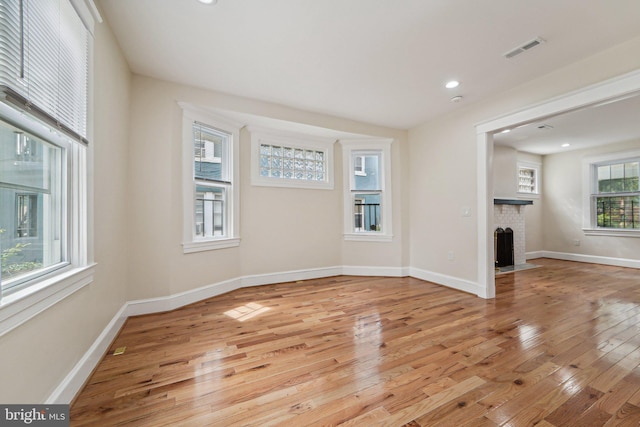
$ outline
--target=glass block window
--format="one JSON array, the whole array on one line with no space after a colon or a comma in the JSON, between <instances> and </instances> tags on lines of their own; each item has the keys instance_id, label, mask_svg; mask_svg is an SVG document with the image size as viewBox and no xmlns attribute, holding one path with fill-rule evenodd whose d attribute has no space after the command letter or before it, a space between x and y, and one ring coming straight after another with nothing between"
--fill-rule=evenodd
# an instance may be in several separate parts
<instances>
[{"instance_id":1,"label":"glass block window","mask_svg":"<svg viewBox=\"0 0 640 427\"><path fill-rule=\"evenodd\" d=\"M327 138L273 130L258 130L250 128L252 149L251 153L251 180L253 185L283 187L321 189L333 189L333 147L335 140Z\"/></svg>"},{"instance_id":2,"label":"glass block window","mask_svg":"<svg viewBox=\"0 0 640 427\"><path fill-rule=\"evenodd\" d=\"M539 165L518 163L518 174L517 178L518 186L517 192L525 194L540 194L539 185Z\"/></svg>"},{"instance_id":3,"label":"glass block window","mask_svg":"<svg viewBox=\"0 0 640 427\"><path fill-rule=\"evenodd\" d=\"M263 177L315 181L325 181L326 173L326 163L325 152L317 150L299 148L288 146L280 146L265 144L260 144L260 176Z\"/></svg>"}]
</instances>

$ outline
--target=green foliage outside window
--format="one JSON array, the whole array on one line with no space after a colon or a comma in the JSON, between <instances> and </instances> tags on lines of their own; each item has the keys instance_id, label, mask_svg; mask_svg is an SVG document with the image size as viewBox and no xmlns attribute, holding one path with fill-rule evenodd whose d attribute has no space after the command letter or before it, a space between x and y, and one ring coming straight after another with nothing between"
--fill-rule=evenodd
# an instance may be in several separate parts
<instances>
[{"instance_id":1,"label":"green foliage outside window","mask_svg":"<svg viewBox=\"0 0 640 427\"><path fill-rule=\"evenodd\" d=\"M0 252L1 268L2 277L4 278L17 276L42 267L42 264L37 262L20 262L19 259L22 253L23 249L30 245L28 243L19 243L10 248L4 249ZM5 230L0 228L0 234L4 234Z\"/></svg>"}]
</instances>

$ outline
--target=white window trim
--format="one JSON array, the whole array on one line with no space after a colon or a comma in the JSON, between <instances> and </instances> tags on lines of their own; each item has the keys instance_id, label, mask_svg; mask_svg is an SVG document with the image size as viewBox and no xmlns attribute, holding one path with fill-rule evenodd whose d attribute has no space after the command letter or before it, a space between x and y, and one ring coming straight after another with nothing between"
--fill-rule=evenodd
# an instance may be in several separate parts
<instances>
[{"instance_id":1,"label":"white window trim","mask_svg":"<svg viewBox=\"0 0 640 427\"><path fill-rule=\"evenodd\" d=\"M517 163L517 181L518 179L516 190L519 197L530 198L540 198L541 190L541 175L540 177L541 164L539 163L522 161ZM534 170L534 182L535 192L523 192L519 191L520 169L530 169Z\"/></svg>"},{"instance_id":2,"label":"white window trim","mask_svg":"<svg viewBox=\"0 0 640 427\"><path fill-rule=\"evenodd\" d=\"M64 266L33 279L28 286L23 286L14 291L9 291L5 296L0 288L0 337L93 281L95 264L89 261L90 257L89 251L91 243L88 237L88 225L91 212L88 204L89 194L87 167L88 148L77 142L69 142L68 137L39 122L35 119L0 102L0 113L5 119L43 139L54 142L67 150L65 169L68 178L66 211L68 216L64 229L67 233L67 251L69 259Z\"/></svg>"},{"instance_id":3,"label":"white window trim","mask_svg":"<svg viewBox=\"0 0 640 427\"><path fill-rule=\"evenodd\" d=\"M316 189L330 190L334 188L334 161L333 148L335 143L335 139L307 135L303 134L251 126L248 129L251 134L251 183L255 186L261 186L295 188ZM326 167L324 181L313 181L297 179L276 178L260 176L260 147L261 143L272 145L306 149L320 151L324 152L325 163Z\"/></svg>"},{"instance_id":4,"label":"white window trim","mask_svg":"<svg viewBox=\"0 0 640 427\"><path fill-rule=\"evenodd\" d=\"M183 174L183 254L235 247L240 245L239 228L240 209L239 154L240 130L243 125L210 112L204 108L183 102L178 102L183 111L182 142ZM228 152L229 162L232 168L231 183L231 189L228 193L227 207L226 211L227 217L227 235L223 237L213 237L203 238L194 236L195 220L193 153L193 136L192 125L196 121L229 133L231 135L230 148Z\"/></svg>"},{"instance_id":5,"label":"white window trim","mask_svg":"<svg viewBox=\"0 0 640 427\"><path fill-rule=\"evenodd\" d=\"M357 139L353 140L341 139L343 155L343 233L345 241L389 242L393 240L392 225L392 201L391 168L391 149L392 139ZM354 163L351 156L354 151L375 151L380 153L383 166L381 170L382 175L381 180L381 223L382 231L364 232L354 232L353 218L355 214L352 201L352 193L354 170Z\"/></svg>"},{"instance_id":6,"label":"white window trim","mask_svg":"<svg viewBox=\"0 0 640 427\"><path fill-rule=\"evenodd\" d=\"M584 157L582 162L583 176L582 180L583 216L583 234L590 236L636 237L640 239L640 230L607 228L598 228L595 224L597 223L596 218L597 214L592 203L592 190L596 182L595 165L640 158L640 150L631 150Z\"/></svg>"}]
</instances>

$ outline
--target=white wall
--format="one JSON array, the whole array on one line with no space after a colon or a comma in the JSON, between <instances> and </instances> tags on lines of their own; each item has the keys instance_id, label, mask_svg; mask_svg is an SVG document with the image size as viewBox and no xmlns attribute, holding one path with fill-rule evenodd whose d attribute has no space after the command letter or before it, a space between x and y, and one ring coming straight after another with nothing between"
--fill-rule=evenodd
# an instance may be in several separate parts
<instances>
[{"instance_id":1,"label":"white wall","mask_svg":"<svg viewBox=\"0 0 640 427\"><path fill-rule=\"evenodd\" d=\"M469 105L453 113L411 129L409 133L410 207L410 261L411 267L474 282L478 281L477 214L474 209L471 217L461 216L461 208L466 206L477 207L477 170L475 125L525 108L564 94L640 68L640 37L627 42L563 68L493 98L487 102ZM449 251L454 251L455 257L450 261L447 256Z\"/></svg>"},{"instance_id":2,"label":"white wall","mask_svg":"<svg viewBox=\"0 0 640 427\"><path fill-rule=\"evenodd\" d=\"M525 233L526 239L525 252L529 253L544 250L543 237L543 225L542 216L545 199L544 194L541 190L541 195L526 195L520 198L528 199L533 201L533 205L528 205L524 208L525 216ZM539 175L540 184L544 186L544 181L543 156L535 154L517 151L517 162L524 162L540 164Z\"/></svg>"},{"instance_id":3,"label":"white wall","mask_svg":"<svg viewBox=\"0 0 640 427\"><path fill-rule=\"evenodd\" d=\"M640 140L611 144L591 149L580 150L545 156L544 161L543 186L545 203L543 212L544 224L544 246L547 251L575 254L640 260L640 238L626 237L586 236L582 231L583 223L583 158L592 156L640 149ZM574 240L580 240L580 246L574 246Z\"/></svg>"},{"instance_id":4,"label":"white wall","mask_svg":"<svg viewBox=\"0 0 640 427\"><path fill-rule=\"evenodd\" d=\"M517 173L518 151L513 148L505 146L500 146L496 145L494 149L493 166L494 198L515 199L517 196Z\"/></svg>"},{"instance_id":5,"label":"white wall","mask_svg":"<svg viewBox=\"0 0 640 427\"><path fill-rule=\"evenodd\" d=\"M133 212L145 212L132 217L129 300L167 296L243 276L347 265L401 268L407 262L402 223L408 212L402 198L402 157L406 148L407 131L399 131L303 111L135 75L133 80L130 176L130 204ZM334 146L335 174L335 189L323 190L259 187L250 185L250 135L245 128L240 135L240 247L188 254L182 254L182 137L182 112L177 101L220 110L227 110L294 122L341 131L394 139L392 154L394 200L393 223L394 239L388 243L343 242L342 156L340 144Z\"/></svg>"},{"instance_id":6,"label":"white wall","mask_svg":"<svg viewBox=\"0 0 640 427\"><path fill-rule=\"evenodd\" d=\"M96 25L94 61L95 80L94 93L94 136L91 140L89 159L93 158L93 167L89 167L94 193L94 257L98 264L94 282L0 338L0 377L2 381L0 388L0 403L42 403L48 397L85 353L125 301L127 282L127 269L130 238L127 233L130 214L126 201L128 177L126 168L128 151L130 72L107 25Z\"/></svg>"}]
</instances>

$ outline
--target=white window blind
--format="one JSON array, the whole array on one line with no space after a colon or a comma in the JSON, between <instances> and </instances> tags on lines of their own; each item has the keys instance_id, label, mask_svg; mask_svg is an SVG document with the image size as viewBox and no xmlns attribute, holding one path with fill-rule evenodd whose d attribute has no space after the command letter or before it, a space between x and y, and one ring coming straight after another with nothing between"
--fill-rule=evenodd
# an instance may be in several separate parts
<instances>
[{"instance_id":1,"label":"white window blind","mask_svg":"<svg viewBox=\"0 0 640 427\"><path fill-rule=\"evenodd\" d=\"M31 114L76 138L86 142L87 128L88 62L89 33L69 0L15 0L0 2L0 82L0 93L3 100Z\"/></svg>"}]
</instances>

